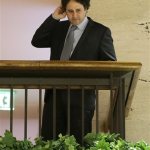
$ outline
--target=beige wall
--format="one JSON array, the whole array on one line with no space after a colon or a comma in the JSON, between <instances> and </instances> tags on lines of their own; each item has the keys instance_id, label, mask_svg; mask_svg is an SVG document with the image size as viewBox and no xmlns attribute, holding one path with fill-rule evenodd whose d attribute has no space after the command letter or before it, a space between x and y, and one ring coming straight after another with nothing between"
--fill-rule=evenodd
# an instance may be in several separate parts
<instances>
[{"instance_id":1,"label":"beige wall","mask_svg":"<svg viewBox=\"0 0 150 150\"><path fill-rule=\"evenodd\" d=\"M140 61L143 65L139 80L137 86L131 109L129 115L126 119L126 139L133 141L137 141L143 139L150 143L150 131L149 133L150 127L150 87L150 1L148 0L107 0L103 1L97 0L91 0L91 8L89 11L89 15L97 21L105 24L111 28L114 39L114 42L118 59L118 61ZM104 107L107 102L105 102Z\"/></svg>"},{"instance_id":2,"label":"beige wall","mask_svg":"<svg viewBox=\"0 0 150 150\"><path fill-rule=\"evenodd\" d=\"M129 115L126 119L126 136L127 140L136 141L142 139L150 143L150 109L149 111L150 103L150 78L150 60L149 62L150 54L150 0L106 0L102 1L98 0L91 0L91 7L88 14L92 18L96 21L100 22L110 27L111 28L117 55L119 61L140 61L143 65L139 80L137 86L131 109ZM49 59L49 49L37 49L31 46L30 42L33 34L35 30L41 23L54 9L61 2L58 0L0 0L0 7L3 7L0 11L0 18L2 22L0 22L0 42L0 59L27 59L34 60L41 59L39 60ZM106 108L108 104L108 99L103 105L104 107L100 113L103 120L105 120L105 112L107 112ZM34 125L35 119L38 112L38 109L30 119ZM17 101L21 107L21 102L19 103L20 96L20 92L19 92ZM104 91L104 96L110 94ZM32 106L35 105L34 100L32 100ZM36 135L36 131L33 131L33 135Z\"/></svg>"}]
</instances>

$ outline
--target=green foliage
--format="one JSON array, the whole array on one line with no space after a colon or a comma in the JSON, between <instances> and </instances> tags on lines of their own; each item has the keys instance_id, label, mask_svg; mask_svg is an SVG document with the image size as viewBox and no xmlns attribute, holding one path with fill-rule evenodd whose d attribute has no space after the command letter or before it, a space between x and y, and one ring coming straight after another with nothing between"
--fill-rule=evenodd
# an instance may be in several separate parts
<instances>
[{"instance_id":1,"label":"green foliage","mask_svg":"<svg viewBox=\"0 0 150 150\"><path fill-rule=\"evenodd\" d=\"M100 133L96 134L94 133L90 133L88 134L84 137L85 145L86 150L150 150L150 145L149 145L143 141L138 142L133 144L134 143L128 142L120 138L118 134L108 134Z\"/></svg>"},{"instance_id":2,"label":"green foliage","mask_svg":"<svg viewBox=\"0 0 150 150\"><path fill-rule=\"evenodd\" d=\"M33 145L31 141L27 140L22 141L16 140L15 136L14 138L11 132L7 131L4 133L4 137L0 137L0 150L28 150L32 149Z\"/></svg>"},{"instance_id":3,"label":"green foliage","mask_svg":"<svg viewBox=\"0 0 150 150\"><path fill-rule=\"evenodd\" d=\"M0 137L0 150L77 150L79 149L79 145L74 137L75 136L67 136L69 135L63 136L60 134L58 139L56 140L43 141L41 137L35 139L35 145L33 145L31 141L27 140L20 141L13 137L12 133L8 131L6 131L4 135L4 137Z\"/></svg>"},{"instance_id":4,"label":"green foliage","mask_svg":"<svg viewBox=\"0 0 150 150\"><path fill-rule=\"evenodd\" d=\"M75 140L74 136L67 136L69 135L63 136L60 134L58 140L51 140L46 142L42 141L42 138L39 138L35 139L35 144L36 142L35 148L34 146L33 150L77 150L77 148L79 145L78 143L77 145L76 138Z\"/></svg>"},{"instance_id":5,"label":"green foliage","mask_svg":"<svg viewBox=\"0 0 150 150\"><path fill-rule=\"evenodd\" d=\"M120 138L118 134L94 133L90 133L85 136L84 139L84 147L80 145L76 142L76 139L72 136L67 135L63 136L60 134L58 139L56 140L43 141L41 137L36 138L35 140L35 144L33 144L30 140L26 140L20 141L13 137L12 133L8 131L6 131L3 137L0 137L0 150L150 150L150 144L149 146L146 142L142 141L135 143L128 142Z\"/></svg>"}]
</instances>

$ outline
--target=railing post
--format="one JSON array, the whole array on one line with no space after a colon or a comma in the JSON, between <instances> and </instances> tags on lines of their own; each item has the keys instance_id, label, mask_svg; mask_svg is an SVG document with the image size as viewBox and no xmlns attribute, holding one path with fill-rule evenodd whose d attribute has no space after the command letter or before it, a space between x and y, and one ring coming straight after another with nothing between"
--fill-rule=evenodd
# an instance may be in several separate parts
<instances>
[{"instance_id":1,"label":"railing post","mask_svg":"<svg viewBox=\"0 0 150 150\"><path fill-rule=\"evenodd\" d=\"M96 86L95 90L96 88L96 133L99 133L99 101L98 96L99 98L98 93L99 95L98 91L98 87Z\"/></svg>"},{"instance_id":2,"label":"railing post","mask_svg":"<svg viewBox=\"0 0 150 150\"><path fill-rule=\"evenodd\" d=\"M27 117L28 111L27 113L28 109L28 90L29 89L25 88L25 104L24 117L25 118L24 121L24 139L27 139Z\"/></svg>"},{"instance_id":3,"label":"railing post","mask_svg":"<svg viewBox=\"0 0 150 150\"><path fill-rule=\"evenodd\" d=\"M82 88L82 146L83 144L83 139L85 132L85 122L84 124L85 114L84 115L85 111L85 109L84 111L85 107L84 105L85 101L84 93L85 91L84 86L80 87Z\"/></svg>"},{"instance_id":4,"label":"railing post","mask_svg":"<svg viewBox=\"0 0 150 150\"><path fill-rule=\"evenodd\" d=\"M39 136L41 136L41 122L42 114L41 116L42 112L42 90L40 86L39 91Z\"/></svg>"},{"instance_id":5,"label":"railing post","mask_svg":"<svg viewBox=\"0 0 150 150\"><path fill-rule=\"evenodd\" d=\"M56 88L54 85L53 90L53 139L57 138L56 137Z\"/></svg>"},{"instance_id":6,"label":"railing post","mask_svg":"<svg viewBox=\"0 0 150 150\"><path fill-rule=\"evenodd\" d=\"M10 132L14 133L13 132L13 107L14 103L13 96L13 88L11 86L10 93Z\"/></svg>"},{"instance_id":7,"label":"railing post","mask_svg":"<svg viewBox=\"0 0 150 150\"><path fill-rule=\"evenodd\" d=\"M68 101L67 110L67 134L70 135L70 86L67 86L67 103Z\"/></svg>"}]
</instances>

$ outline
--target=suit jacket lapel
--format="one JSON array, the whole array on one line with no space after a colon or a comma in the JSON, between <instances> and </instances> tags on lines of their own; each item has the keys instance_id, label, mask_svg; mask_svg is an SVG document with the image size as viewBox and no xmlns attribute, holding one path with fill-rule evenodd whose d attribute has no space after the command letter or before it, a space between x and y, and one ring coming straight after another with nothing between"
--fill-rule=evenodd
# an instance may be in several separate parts
<instances>
[{"instance_id":1,"label":"suit jacket lapel","mask_svg":"<svg viewBox=\"0 0 150 150\"><path fill-rule=\"evenodd\" d=\"M76 55L77 51L80 49L81 49L83 41L84 41L87 36L89 36L89 34L90 30L93 25L93 21L89 18L88 17L89 21L86 28L85 29L82 35L81 36L81 37L78 42L71 56L71 58Z\"/></svg>"},{"instance_id":2,"label":"suit jacket lapel","mask_svg":"<svg viewBox=\"0 0 150 150\"><path fill-rule=\"evenodd\" d=\"M61 30L63 32L57 34L61 34L56 36L60 36L61 37L62 47L65 41L66 36L68 31L68 29L70 25L69 21L67 21L66 24L64 24Z\"/></svg>"},{"instance_id":3,"label":"suit jacket lapel","mask_svg":"<svg viewBox=\"0 0 150 150\"><path fill-rule=\"evenodd\" d=\"M60 56L61 55L64 44L68 29L70 25L69 21L65 22L67 23L61 25L61 29L60 32L57 32L57 36L59 36L58 48L57 49L58 55L57 53L58 60Z\"/></svg>"}]
</instances>

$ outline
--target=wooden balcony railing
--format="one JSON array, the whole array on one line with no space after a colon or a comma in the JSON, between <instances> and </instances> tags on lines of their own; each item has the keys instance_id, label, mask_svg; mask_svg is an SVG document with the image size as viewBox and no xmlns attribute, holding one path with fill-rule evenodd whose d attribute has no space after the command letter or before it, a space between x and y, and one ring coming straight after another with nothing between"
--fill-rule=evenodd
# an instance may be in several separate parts
<instances>
[{"instance_id":1,"label":"wooden balcony railing","mask_svg":"<svg viewBox=\"0 0 150 150\"><path fill-rule=\"evenodd\" d=\"M11 105L10 114L10 131L13 132L14 117L13 116L13 103L14 99L13 94L14 89L25 89L25 94L24 101L25 99L24 108L24 138L27 138L28 122L27 116L28 112L28 89L38 89L39 91L39 136L41 132L41 125L42 103L42 89L65 89L69 90L75 88L80 89L84 92L85 89L94 89L96 93L96 132L99 132L99 107L98 90L110 90L110 104L108 120L109 120L109 129L111 133L120 133L121 137L125 139L125 116L127 116L131 105L134 93L141 67L141 63L137 62L114 62L106 61L108 62L92 61L29 61L5 60L0 62L0 88L10 89L10 101ZM70 129L70 119L68 119L68 133ZM68 107L68 117L71 110Z\"/></svg>"}]
</instances>

